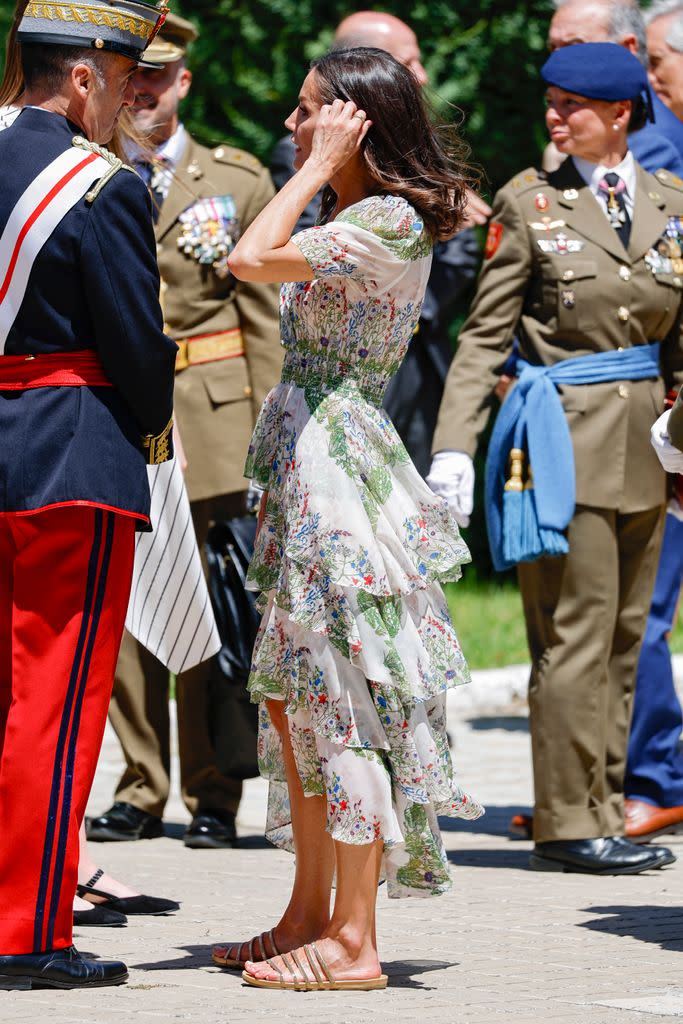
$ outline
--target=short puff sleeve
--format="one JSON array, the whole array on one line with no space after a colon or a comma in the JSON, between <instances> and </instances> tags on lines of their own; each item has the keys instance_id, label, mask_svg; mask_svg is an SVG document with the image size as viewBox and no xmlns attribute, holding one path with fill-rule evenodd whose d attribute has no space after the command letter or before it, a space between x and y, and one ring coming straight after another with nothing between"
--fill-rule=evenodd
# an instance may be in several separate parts
<instances>
[{"instance_id":1,"label":"short puff sleeve","mask_svg":"<svg viewBox=\"0 0 683 1024\"><path fill-rule=\"evenodd\" d=\"M421 218L403 198L392 196L372 196L344 210L334 221L298 232L291 240L299 249L311 268L315 278L348 278L355 281L372 280L378 285L387 284L396 277L398 266L431 255L432 243Z\"/></svg>"}]
</instances>

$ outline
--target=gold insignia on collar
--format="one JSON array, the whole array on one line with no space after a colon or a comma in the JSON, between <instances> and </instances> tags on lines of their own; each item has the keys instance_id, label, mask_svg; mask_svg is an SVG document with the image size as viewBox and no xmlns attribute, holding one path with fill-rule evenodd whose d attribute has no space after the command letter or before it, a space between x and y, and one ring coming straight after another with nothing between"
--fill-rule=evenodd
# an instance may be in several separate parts
<instances>
[{"instance_id":1,"label":"gold insignia on collar","mask_svg":"<svg viewBox=\"0 0 683 1024\"><path fill-rule=\"evenodd\" d=\"M194 159L188 166L187 171L190 177L191 177L195 180L199 180L203 176L203 172L201 168L197 162Z\"/></svg>"},{"instance_id":2,"label":"gold insignia on collar","mask_svg":"<svg viewBox=\"0 0 683 1024\"><path fill-rule=\"evenodd\" d=\"M651 200L656 201L661 199L661 195L657 192L650 192L649 191L648 196Z\"/></svg>"}]
</instances>

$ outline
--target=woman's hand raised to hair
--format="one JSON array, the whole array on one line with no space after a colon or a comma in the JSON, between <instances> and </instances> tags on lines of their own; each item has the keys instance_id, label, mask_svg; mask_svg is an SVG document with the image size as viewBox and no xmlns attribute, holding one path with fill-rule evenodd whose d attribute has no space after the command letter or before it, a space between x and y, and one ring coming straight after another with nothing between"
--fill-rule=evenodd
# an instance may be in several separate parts
<instances>
[{"instance_id":1,"label":"woman's hand raised to hair","mask_svg":"<svg viewBox=\"0 0 683 1024\"><path fill-rule=\"evenodd\" d=\"M320 165L325 170L327 181L336 174L359 150L361 144L373 122L367 119L365 112L361 110L351 101L345 103L337 98L332 104L326 104L321 107L317 124L313 135L311 153L308 159Z\"/></svg>"}]
</instances>

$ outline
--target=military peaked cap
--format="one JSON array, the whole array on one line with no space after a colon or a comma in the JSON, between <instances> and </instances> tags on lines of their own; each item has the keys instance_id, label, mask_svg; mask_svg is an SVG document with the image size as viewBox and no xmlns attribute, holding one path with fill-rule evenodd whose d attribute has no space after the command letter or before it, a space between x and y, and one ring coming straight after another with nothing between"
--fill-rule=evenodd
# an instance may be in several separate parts
<instances>
[{"instance_id":1,"label":"military peaked cap","mask_svg":"<svg viewBox=\"0 0 683 1024\"><path fill-rule=\"evenodd\" d=\"M151 2L144 0L90 0L82 3L59 0L44 2L29 0L18 29L17 38L20 43L33 43L51 45L69 45L119 53L141 63L143 53L163 24L168 9L163 1Z\"/></svg>"},{"instance_id":2,"label":"military peaked cap","mask_svg":"<svg viewBox=\"0 0 683 1024\"><path fill-rule=\"evenodd\" d=\"M177 61L185 56L188 46L198 38L198 31L191 22L173 13L169 13L161 29L153 42L145 53L145 60L164 65Z\"/></svg>"}]
</instances>

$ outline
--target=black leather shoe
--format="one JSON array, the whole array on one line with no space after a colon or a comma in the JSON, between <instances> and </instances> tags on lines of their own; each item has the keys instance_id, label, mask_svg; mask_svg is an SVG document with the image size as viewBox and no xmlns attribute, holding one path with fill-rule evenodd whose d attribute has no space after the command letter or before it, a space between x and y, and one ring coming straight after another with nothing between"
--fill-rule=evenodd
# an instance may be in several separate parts
<instances>
[{"instance_id":1,"label":"black leather shoe","mask_svg":"<svg viewBox=\"0 0 683 1024\"><path fill-rule=\"evenodd\" d=\"M86 826L87 839L93 841L132 841L136 840L162 837L164 833L163 824L161 819L145 812L128 803L122 802L115 802L112 807L101 816L89 819Z\"/></svg>"},{"instance_id":2,"label":"black leather shoe","mask_svg":"<svg viewBox=\"0 0 683 1024\"><path fill-rule=\"evenodd\" d=\"M39 987L49 987L68 989L117 985L128 981L128 971L123 962L86 959L72 946L64 949L39 953L0 956L0 990L28 990Z\"/></svg>"},{"instance_id":3,"label":"black leather shoe","mask_svg":"<svg viewBox=\"0 0 683 1024\"><path fill-rule=\"evenodd\" d=\"M93 905L89 910L73 910L73 923L74 927L120 927L127 925L127 918L124 914L101 905Z\"/></svg>"},{"instance_id":4,"label":"black leather shoe","mask_svg":"<svg viewBox=\"0 0 683 1024\"><path fill-rule=\"evenodd\" d=\"M185 832L183 839L185 846L192 848L226 848L236 846L238 841L236 830L234 812L207 808L198 812Z\"/></svg>"},{"instance_id":5,"label":"black leather shoe","mask_svg":"<svg viewBox=\"0 0 683 1024\"><path fill-rule=\"evenodd\" d=\"M568 872L608 875L636 874L644 871L662 867L671 861L665 858L674 856L664 847L640 847L622 837L605 837L596 839L542 842L536 844L528 862L531 869L541 871Z\"/></svg>"},{"instance_id":6,"label":"black leather shoe","mask_svg":"<svg viewBox=\"0 0 683 1024\"><path fill-rule=\"evenodd\" d=\"M676 862L677 859L672 850L664 846L658 845L649 845L650 852L658 858L659 862L654 866L658 868L671 865ZM635 843L634 841L625 836L614 837L614 842L623 847L627 847L632 850L640 845Z\"/></svg>"}]
</instances>

